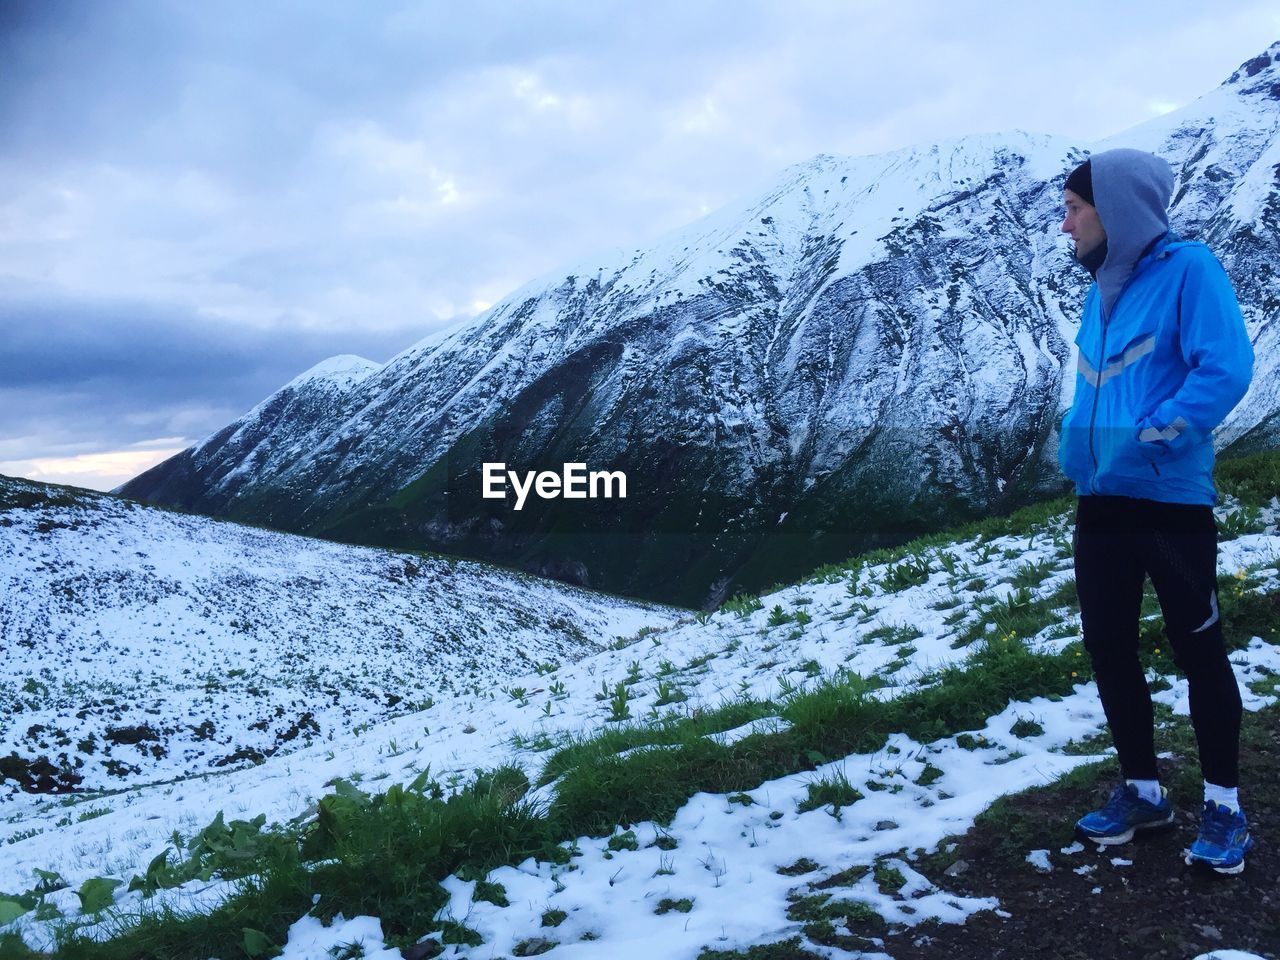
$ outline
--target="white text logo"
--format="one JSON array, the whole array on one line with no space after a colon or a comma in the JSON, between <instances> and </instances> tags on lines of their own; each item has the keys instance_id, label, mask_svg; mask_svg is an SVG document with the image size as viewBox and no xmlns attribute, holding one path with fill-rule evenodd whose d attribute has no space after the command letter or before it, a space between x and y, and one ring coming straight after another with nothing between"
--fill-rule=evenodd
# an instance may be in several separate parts
<instances>
[{"instance_id":1,"label":"white text logo","mask_svg":"<svg viewBox=\"0 0 1280 960\"><path fill-rule=\"evenodd\" d=\"M622 471L593 471L587 473L585 463L565 463L560 474L553 471L527 471L523 478L515 471L507 471L505 463L483 462L482 496L487 499L505 499L508 479L516 494L515 510L521 510L531 490L543 499L565 498L573 499L626 497L626 477Z\"/></svg>"}]
</instances>

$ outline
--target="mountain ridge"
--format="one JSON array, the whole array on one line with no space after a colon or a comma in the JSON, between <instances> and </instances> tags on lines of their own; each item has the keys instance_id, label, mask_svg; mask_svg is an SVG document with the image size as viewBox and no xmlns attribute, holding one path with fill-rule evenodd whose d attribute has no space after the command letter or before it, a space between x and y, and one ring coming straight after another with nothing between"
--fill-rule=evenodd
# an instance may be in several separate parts
<instances>
[{"instance_id":1,"label":"mountain ridge","mask_svg":"<svg viewBox=\"0 0 1280 960\"><path fill-rule=\"evenodd\" d=\"M1086 283L1057 232L1061 178L1090 151L1061 137L1019 132L964 137L868 157L817 156L784 169L761 194L670 232L649 246L590 255L524 285L469 323L411 346L340 397L281 398L276 416L231 425L257 440L249 452L225 431L121 486L130 496L355 541L420 546L503 560L575 582L692 605L714 605L730 592L784 578L802 567L968 516L1006 509L1064 488L1054 460L1056 420L1071 399L1070 347ZM1171 159L1177 178L1172 218L1176 230L1211 242L1236 282L1260 359L1255 388L1220 431L1221 443L1263 450L1280 437L1280 396L1275 389L1280 285L1270 265L1280 247L1280 196L1267 173L1280 124L1280 43L1190 105L1095 145L1147 145ZM568 461L627 471L633 498L605 506L545 502L523 517L480 497L478 469L485 460L553 470Z\"/></svg>"}]
</instances>

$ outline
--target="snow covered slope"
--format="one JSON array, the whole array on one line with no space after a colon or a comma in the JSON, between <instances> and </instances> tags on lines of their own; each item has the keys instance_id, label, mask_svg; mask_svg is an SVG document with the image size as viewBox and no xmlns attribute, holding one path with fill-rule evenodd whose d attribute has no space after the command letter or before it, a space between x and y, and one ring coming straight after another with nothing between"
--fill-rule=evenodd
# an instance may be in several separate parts
<instances>
[{"instance_id":1,"label":"snow covered slope","mask_svg":"<svg viewBox=\"0 0 1280 960\"><path fill-rule=\"evenodd\" d=\"M611 598L470 561L353 547L161 510L85 491L0 477L0 683L0 759L4 774L0 797L23 786L48 791L114 788L247 764L423 708L444 696L492 690L510 676L578 660L642 629L672 623L677 611Z\"/></svg>"},{"instance_id":2,"label":"snow covered slope","mask_svg":"<svg viewBox=\"0 0 1280 960\"><path fill-rule=\"evenodd\" d=\"M503 685L442 695L427 708L266 759L261 765L82 797L21 797L4 804L0 891L30 890L37 870L56 871L69 886L44 897L70 917L80 912L76 889L95 876L129 880L171 844L174 830L189 838L222 813L227 821L261 815L275 824L310 817L337 780L376 794L424 775L456 790L483 770L514 763L535 779L556 748L619 726L655 735L665 719L690 718L734 702L775 702L849 672L887 684L874 695L885 702L928 688L941 667L962 663L982 637L1054 654L1078 640L1079 621L1071 612L1070 514L1061 513L1018 534L967 537L926 548L905 559L829 571L736 608L676 623L550 671L511 672ZM815 769L768 780L731 795L697 793L664 825L636 822L628 836L565 838L576 854L570 863L525 862L496 869L484 880L503 885L510 907L487 901L474 876L445 878L450 903L415 933L428 934L447 921L464 923L484 941L479 946L449 945L443 957L531 956L516 946L542 937L559 942L555 956L695 960L705 945L724 950L798 935L805 927L788 912L797 893L820 884L910 928L932 917L949 923L1000 904L940 891L912 867L903 854L965 830L996 797L1047 781L1089 759L1077 747L1105 725L1093 684L1079 683L1063 697L1021 696L979 728L922 742L896 732L879 751L822 759ZM1220 544L1219 571L1241 577L1240 591L1280 588L1276 501L1242 535ZM400 960L400 950L383 950L379 919L344 913L327 926L308 914L293 924L284 958L313 960L352 940L364 940L364 957ZM1273 704L1280 649L1274 637L1254 640L1232 657L1249 710ZM214 879L159 893L150 903L205 911L234 891L234 883ZM1053 614L1034 632L991 634L1000 614L1043 600ZM809 785L841 777L862 795L841 810L810 803ZM866 870L841 883L841 873L874 863L896 869L906 882L899 894L886 894ZM767 716L712 734L725 743L787 727L781 717ZM1153 685L1159 702L1186 715L1186 682L1174 675ZM29 912L18 923L31 943L47 943L48 929ZM143 898L122 886L113 894L119 911L137 911ZM692 911L655 909L664 901L691 901ZM553 931L542 920L549 909L565 914ZM554 795L554 782L535 793L543 801ZM781 870L808 859L812 868Z\"/></svg>"},{"instance_id":3,"label":"snow covered slope","mask_svg":"<svg viewBox=\"0 0 1280 960\"><path fill-rule=\"evenodd\" d=\"M1176 168L1173 227L1212 244L1239 288L1259 359L1254 389L1221 433L1241 450L1267 447L1280 435L1280 344L1278 133L1280 129L1280 44L1275 44L1197 102L1097 145L1023 132L975 136L867 157L820 156L788 169L758 197L727 207L642 249L604 252L525 285L463 328L426 340L340 388L315 380L302 393L323 392L305 411L295 384L213 437L136 478L122 489L135 497L342 539L448 550L633 595L712 605L736 590L793 578L812 566L878 542L1025 501L1062 484L1055 460L1056 425L1073 385L1072 342L1087 281L1059 232L1062 179L1092 150L1128 144L1156 150ZM622 501L537 501L523 512L481 496L480 463L500 460L523 472L575 462L627 472L628 498Z\"/></svg>"}]
</instances>

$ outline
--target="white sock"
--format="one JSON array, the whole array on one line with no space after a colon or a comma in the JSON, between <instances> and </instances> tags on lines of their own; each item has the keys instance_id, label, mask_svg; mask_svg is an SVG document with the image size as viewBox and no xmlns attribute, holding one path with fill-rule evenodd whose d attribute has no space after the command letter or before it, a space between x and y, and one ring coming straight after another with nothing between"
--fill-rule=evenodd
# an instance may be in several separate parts
<instances>
[{"instance_id":1,"label":"white sock","mask_svg":"<svg viewBox=\"0 0 1280 960\"><path fill-rule=\"evenodd\" d=\"M1163 793L1159 780L1138 780L1130 779L1125 781L1136 790L1141 799L1153 804L1159 804L1163 798Z\"/></svg>"},{"instance_id":2,"label":"white sock","mask_svg":"<svg viewBox=\"0 0 1280 960\"><path fill-rule=\"evenodd\" d=\"M1234 812L1239 812L1240 808L1238 797L1238 788L1230 788L1204 781L1204 798L1206 802L1213 802L1227 807Z\"/></svg>"}]
</instances>

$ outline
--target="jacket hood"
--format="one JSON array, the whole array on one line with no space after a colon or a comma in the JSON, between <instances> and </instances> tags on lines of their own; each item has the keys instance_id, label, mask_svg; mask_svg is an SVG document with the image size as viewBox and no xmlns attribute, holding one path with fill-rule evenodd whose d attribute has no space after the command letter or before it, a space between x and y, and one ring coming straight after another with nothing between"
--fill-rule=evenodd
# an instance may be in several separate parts
<instances>
[{"instance_id":1,"label":"jacket hood","mask_svg":"<svg viewBox=\"0 0 1280 960\"><path fill-rule=\"evenodd\" d=\"M1158 156L1134 149L1119 148L1092 155L1090 159L1094 205L1106 235L1107 255L1096 276L1101 299L1102 315L1105 320L1144 250L1168 231L1167 207L1172 193L1174 177L1170 164Z\"/></svg>"}]
</instances>

